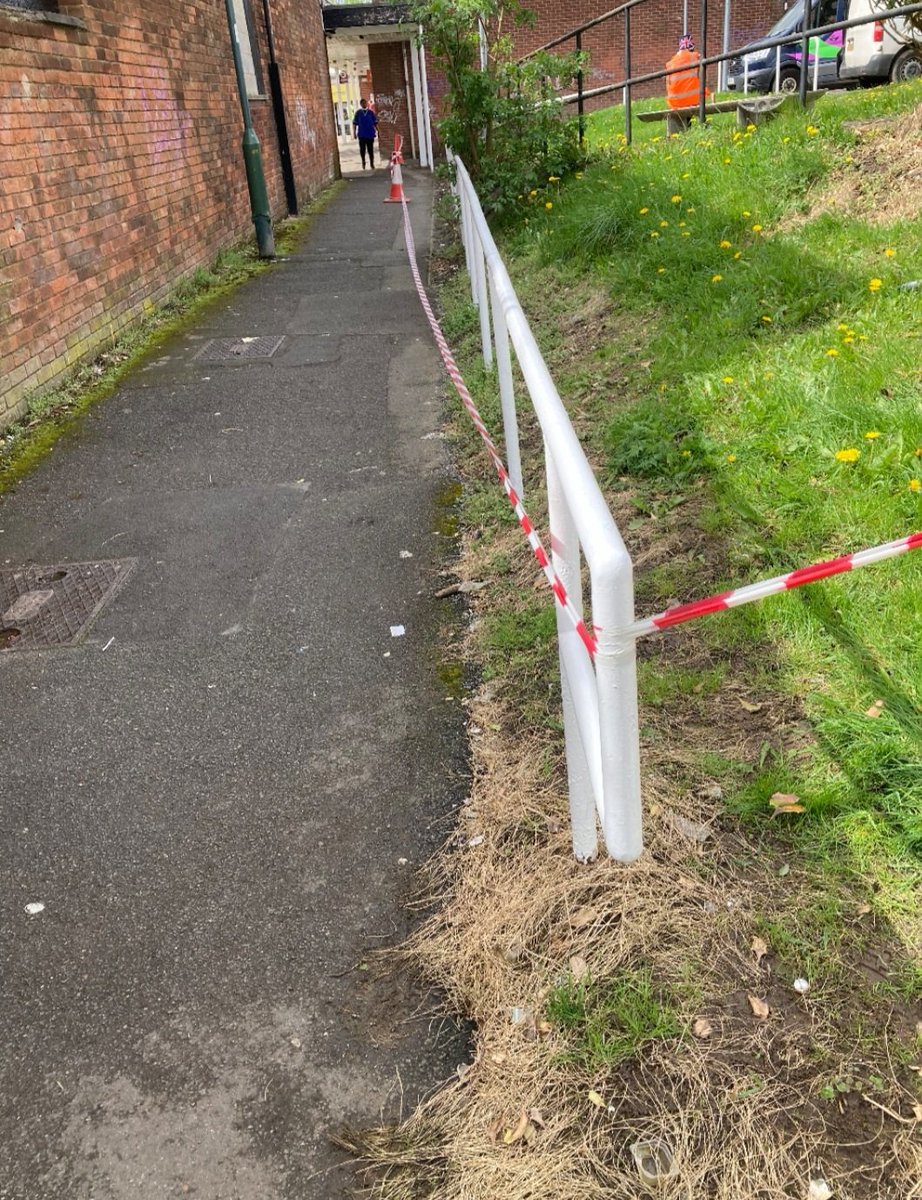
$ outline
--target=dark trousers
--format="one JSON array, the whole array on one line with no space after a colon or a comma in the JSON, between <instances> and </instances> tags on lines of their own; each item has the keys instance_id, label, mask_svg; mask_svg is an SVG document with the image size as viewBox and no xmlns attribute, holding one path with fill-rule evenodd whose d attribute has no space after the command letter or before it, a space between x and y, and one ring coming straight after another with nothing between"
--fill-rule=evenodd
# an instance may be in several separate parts
<instances>
[{"instance_id":1,"label":"dark trousers","mask_svg":"<svg viewBox=\"0 0 922 1200\"><path fill-rule=\"evenodd\" d=\"M370 167L374 167L374 138L366 138L358 137L360 153L363 167L364 168L366 160L366 151L367 153Z\"/></svg>"}]
</instances>

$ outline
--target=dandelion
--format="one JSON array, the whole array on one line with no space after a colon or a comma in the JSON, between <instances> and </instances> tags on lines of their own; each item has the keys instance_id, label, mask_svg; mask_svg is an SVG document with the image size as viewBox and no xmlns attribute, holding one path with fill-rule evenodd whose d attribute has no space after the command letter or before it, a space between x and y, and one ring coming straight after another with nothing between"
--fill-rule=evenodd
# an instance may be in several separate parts
<instances>
[{"instance_id":1,"label":"dandelion","mask_svg":"<svg viewBox=\"0 0 922 1200\"><path fill-rule=\"evenodd\" d=\"M640 215L645 215L649 213L649 207L642 207L639 211Z\"/></svg>"},{"instance_id":2,"label":"dandelion","mask_svg":"<svg viewBox=\"0 0 922 1200\"><path fill-rule=\"evenodd\" d=\"M839 353L838 349L833 347L826 350L825 352L826 356L833 358L837 357Z\"/></svg>"},{"instance_id":3,"label":"dandelion","mask_svg":"<svg viewBox=\"0 0 922 1200\"><path fill-rule=\"evenodd\" d=\"M895 255L895 250L891 248L886 248L883 252L886 258L893 258Z\"/></svg>"},{"instance_id":4,"label":"dandelion","mask_svg":"<svg viewBox=\"0 0 922 1200\"><path fill-rule=\"evenodd\" d=\"M860 451L856 448L844 448L835 452L835 459L840 462L851 463L857 461L860 456Z\"/></svg>"},{"instance_id":5,"label":"dandelion","mask_svg":"<svg viewBox=\"0 0 922 1200\"><path fill-rule=\"evenodd\" d=\"M552 183L556 183L560 181L560 178L555 175L548 176L548 182Z\"/></svg>"},{"instance_id":6,"label":"dandelion","mask_svg":"<svg viewBox=\"0 0 922 1200\"><path fill-rule=\"evenodd\" d=\"M872 441L880 437L880 431L873 430L867 431L864 435L865 439Z\"/></svg>"},{"instance_id":7,"label":"dandelion","mask_svg":"<svg viewBox=\"0 0 922 1200\"><path fill-rule=\"evenodd\" d=\"M747 219L751 217L751 212L745 209L742 213L742 218Z\"/></svg>"},{"instance_id":8,"label":"dandelion","mask_svg":"<svg viewBox=\"0 0 922 1200\"><path fill-rule=\"evenodd\" d=\"M734 377L728 375L723 377L723 383L728 385L734 383Z\"/></svg>"},{"instance_id":9,"label":"dandelion","mask_svg":"<svg viewBox=\"0 0 922 1200\"><path fill-rule=\"evenodd\" d=\"M720 242L720 248L727 249L731 248L731 242L725 239Z\"/></svg>"},{"instance_id":10,"label":"dandelion","mask_svg":"<svg viewBox=\"0 0 922 1200\"><path fill-rule=\"evenodd\" d=\"M575 178L578 179L582 179L583 177L583 172L576 172L575 174Z\"/></svg>"},{"instance_id":11,"label":"dandelion","mask_svg":"<svg viewBox=\"0 0 922 1200\"><path fill-rule=\"evenodd\" d=\"M785 136L783 139L783 144L787 144L791 141L789 136Z\"/></svg>"},{"instance_id":12,"label":"dandelion","mask_svg":"<svg viewBox=\"0 0 922 1200\"><path fill-rule=\"evenodd\" d=\"M726 457L726 461L731 464L737 462L737 456L734 454L728 454Z\"/></svg>"},{"instance_id":13,"label":"dandelion","mask_svg":"<svg viewBox=\"0 0 922 1200\"><path fill-rule=\"evenodd\" d=\"M695 208L691 206L687 207L686 208L685 213L690 214L695 212Z\"/></svg>"},{"instance_id":14,"label":"dandelion","mask_svg":"<svg viewBox=\"0 0 922 1200\"><path fill-rule=\"evenodd\" d=\"M739 260L742 256L742 252L740 251L736 251L733 256L734 260Z\"/></svg>"},{"instance_id":15,"label":"dandelion","mask_svg":"<svg viewBox=\"0 0 922 1200\"><path fill-rule=\"evenodd\" d=\"M669 222L665 219L660 221L660 228L665 228L669 226Z\"/></svg>"},{"instance_id":16,"label":"dandelion","mask_svg":"<svg viewBox=\"0 0 922 1200\"><path fill-rule=\"evenodd\" d=\"M756 233L762 232L763 228L762 224L757 223L752 226L752 231Z\"/></svg>"},{"instance_id":17,"label":"dandelion","mask_svg":"<svg viewBox=\"0 0 922 1200\"><path fill-rule=\"evenodd\" d=\"M650 237L656 239L654 238L659 238L660 235L659 232L654 230L650 232Z\"/></svg>"},{"instance_id":18,"label":"dandelion","mask_svg":"<svg viewBox=\"0 0 922 1200\"><path fill-rule=\"evenodd\" d=\"M676 204L681 203L682 199L681 195L677 194L673 194L671 198L672 203Z\"/></svg>"},{"instance_id":19,"label":"dandelion","mask_svg":"<svg viewBox=\"0 0 922 1200\"><path fill-rule=\"evenodd\" d=\"M691 451L686 449L681 451L681 455L683 458L687 458L691 456Z\"/></svg>"},{"instance_id":20,"label":"dandelion","mask_svg":"<svg viewBox=\"0 0 922 1200\"><path fill-rule=\"evenodd\" d=\"M536 190L532 190L528 193L531 198L535 198L537 196L537 192Z\"/></svg>"},{"instance_id":21,"label":"dandelion","mask_svg":"<svg viewBox=\"0 0 922 1200\"><path fill-rule=\"evenodd\" d=\"M681 236L684 237L690 237L690 233L686 230L682 232Z\"/></svg>"},{"instance_id":22,"label":"dandelion","mask_svg":"<svg viewBox=\"0 0 922 1200\"><path fill-rule=\"evenodd\" d=\"M662 266L661 266L657 268L657 273L661 274L666 273L666 268Z\"/></svg>"},{"instance_id":23,"label":"dandelion","mask_svg":"<svg viewBox=\"0 0 922 1200\"><path fill-rule=\"evenodd\" d=\"M845 323L841 323L837 326L837 330L842 333L849 333L849 328Z\"/></svg>"},{"instance_id":24,"label":"dandelion","mask_svg":"<svg viewBox=\"0 0 922 1200\"><path fill-rule=\"evenodd\" d=\"M685 221L681 221L677 224L679 228L685 228L687 223Z\"/></svg>"},{"instance_id":25,"label":"dandelion","mask_svg":"<svg viewBox=\"0 0 922 1200\"><path fill-rule=\"evenodd\" d=\"M728 157L723 160L724 165L730 165L732 160L730 160L732 159Z\"/></svg>"},{"instance_id":26,"label":"dandelion","mask_svg":"<svg viewBox=\"0 0 922 1200\"><path fill-rule=\"evenodd\" d=\"M819 129L815 126L811 124L812 125L808 125L806 131L809 136L814 136L819 133Z\"/></svg>"},{"instance_id":27,"label":"dandelion","mask_svg":"<svg viewBox=\"0 0 922 1200\"><path fill-rule=\"evenodd\" d=\"M855 337L852 335L848 335L843 338L843 345L853 345L855 341Z\"/></svg>"},{"instance_id":28,"label":"dandelion","mask_svg":"<svg viewBox=\"0 0 922 1200\"><path fill-rule=\"evenodd\" d=\"M722 281L723 277L721 274L714 274L711 279L711 283L718 283Z\"/></svg>"},{"instance_id":29,"label":"dandelion","mask_svg":"<svg viewBox=\"0 0 922 1200\"><path fill-rule=\"evenodd\" d=\"M553 203L549 201L545 203L545 209L549 211L553 209Z\"/></svg>"},{"instance_id":30,"label":"dandelion","mask_svg":"<svg viewBox=\"0 0 922 1200\"><path fill-rule=\"evenodd\" d=\"M914 456L918 458L922 458L922 447L917 447L914 452Z\"/></svg>"},{"instance_id":31,"label":"dandelion","mask_svg":"<svg viewBox=\"0 0 922 1200\"><path fill-rule=\"evenodd\" d=\"M762 315L761 319L763 323L769 324L773 323L773 318L768 315Z\"/></svg>"},{"instance_id":32,"label":"dandelion","mask_svg":"<svg viewBox=\"0 0 922 1200\"><path fill-rule=\"evenodd\" d=\"M690 172L686 172L682 174L681 178L684 180L690 178ZM683 152L687 154L687 151Z\"/></svg>"},{"instance_id":33,"label":"dandelion","mask_svg":"<svg viewBox=\"0 0 922 1200\"><path fill-rule=\"evenodd\" d=\"M869 289L872 293L879 291L882 286L882 280L875 277L870 280L868 285Z\"/></svg>"},{"instance_id":34,"label":"dandelion","mask_svg":"<svg viewBox=\"0 0 922 1200\"><path fill-rule=\"evenodd\" d=\"M922 482L917 478L913 478L909 480L909 490L916 492L922 490Z\"/></svg>"}]
</instances>

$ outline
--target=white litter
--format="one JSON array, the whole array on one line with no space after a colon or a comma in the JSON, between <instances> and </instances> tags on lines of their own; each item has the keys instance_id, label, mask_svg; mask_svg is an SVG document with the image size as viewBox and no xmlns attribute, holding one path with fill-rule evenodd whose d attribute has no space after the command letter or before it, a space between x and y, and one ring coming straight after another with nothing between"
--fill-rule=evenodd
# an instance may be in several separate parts
<instances>
[{"instance_id":1,"label":"white litter","mask_svg":"<svg viewBox=\"0 0 922 1200\"><path fill-rule=\"evenodd\" d=\"M412 551L404 550L400 550L399 555L400 559L409 559L413 557Z\"/></svg>"},{"instance_id":2,"label":"white litter","mask_svg":"<svg viewBox=\"0 0 922 1200\"><path fill-rule=\"evenodd\" d=\"M40 902L33 902L25 905L25 911L30 915L37 915L45 910L45 905Z\"/></svg>"},{"instance_id":3,"label":"white litter","mask_svg":"<svg viewBox=\"0 0 922 1200\"><path fill-rule=\"evenodd\" d=\"M807 1200L831 1200L833 1193L829 1185L825 1179L821 1177L810 1180L807 1196Z\"/></svg>"},{"instance_id":4,"label":"white litter","mask_svg":"<svg viewBox=\"0 0 922 1200\"><path fill-rule=\"evenodd\" d=\"M390 633L392 637L401 637L405 635L405 627L402 625L392 625L390 628Z\"/></svg>"},{"instance_id":5,"label":"white litter","mask_svg":"<svg viewBox=\"0 0 922 1200\"><path fill-rule=\"evenodd\" d=\"M810 982L804 978L800 977L794 980L793 985L794 990L802 995L807 993L810 988Z\"/></svg>"},{"instance_id":6,"label":"white litter","mask_svg":"<svg viewBox=\"0 0 922 1200\"><path fill-rule=\"evenodd\" d=\"M484 835L476 835L468 839L467 845L472 848L481 845L485 839Z\"/></svg>"},{"instance_id":7,"label":"white litter","mask_svg":"<svg viewBox=\"0 0 922 1200\"><path fill-rule=\"evenodd\" d=\"M404 866L408 864L408 859L404 857L398 858L398 865Z\"/></svg>"}]
</instances>

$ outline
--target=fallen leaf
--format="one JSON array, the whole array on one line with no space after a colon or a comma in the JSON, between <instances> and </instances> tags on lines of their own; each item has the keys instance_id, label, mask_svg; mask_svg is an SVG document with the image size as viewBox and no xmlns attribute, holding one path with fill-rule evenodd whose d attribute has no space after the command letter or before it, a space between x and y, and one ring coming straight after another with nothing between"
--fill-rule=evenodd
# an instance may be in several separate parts
<instances>
[{"instance_id":1,"label":"fallen leaf","mask_svg":"<svg viewBox=\"0 0 922 1200\"><path fill-rule=\"evenodd\" d=\"M881 716L886 704L883 699L878 699L867 709L865 715L871 718L877 718Z\"/></svg>"},{"instance_id":2,"label":"fallen leaf","mask_svg":"<svg viewBox=\"0 0 922 1200\"><path fill-rule=\"evenodd\" d=\"M914 1118L918 1121L922 1121L922 1104L918 1103L913 1105L913 1114Z\"/></svg>"},{"instance_id":3,"label":"fallen leaf","mask_svg":"<svg viewBox=\"0 0 922 1200\"><path fill-rule=\"evenodd\" d=\"M586 977L589 971L588 965L583 957L578 955L575 955L570 958L569 963L571 973L575 981L579 982Z\"/></svg>"},{"instance_id":4,"label":"fallen leaf","mask_svg":"<svg viewBox=\"0 0 922 1200\"><path fill-rule=\"evenodd\" d=\"M503 1141L504 1145L511 1145L522 1138L528 1125L528 1116L524 1108L514 1129L506 1129L503 1134Z\"/></svg>"},{"instance_id":5,"label":"fallen leaf","mask_svg":"<svg viewBox=\"0 0 922 1200\"><path fill-rule=\"evenodd\" d=\"M537 1033L541 1039L547 1039L553 1031L553 1026L548 1020L543 1020L537 1023Z\"/></svg>"},{"instance_id":6,"label":"fallen leaf","mask_svg":"<svg viewBox=\"0 0 922 1200\"><path fill-rule=\"evenodd\" d=\"M500 1065L506 1061L507 1055L501 1051L490 1055L490 1061L497 1065Z\"/></svg>"},{"instance_id":7,"label":"fallen leaf","mask_svg":"<svg viewBox=\"0 0 922 1200\"><path fill-rule=\"evenodd\" d=\"M765 940L760 937L754 937L750 947L755 956L757 965L760 964L762 959L768 955L769 951L769 947Z\"/></svg>"},{"instance_id":8,"label":"fallen leaf","mask_svg":"<svg viewBox=\"0 0 922 1200\"><path fill-rule=\"evenodd\" d=\"M790 872L790 865L785 863L779 868L778 873L779 877L786 877Z\"/></svg>"},{"instance_id":9,"label":"fallen leaf","mask_svg":"<svg viewBox=\"0 0 922 1200\"><path fill-rule=\"evenodd\" d=\"M602 1108L606 1105L602 1097L598 1092L591 1090L588 1094L588 1100L597 1107Z\"/></svg>"},{"instance_id":10,"label":"fallen leaf","mask_svg":"<svg viewBox=\"0 0 922 1200\"><path fill-rule=\"evenodd\" d=\"M741 707L748 713L756 713L762 710L763 705L760 703L756 703L748 701L742 698L738 698L738 701Z\"/></svg>"},{"instance_id":11,"label":"fallen leaf","mask_svg":"<svg viewBox=\"0 0 922 1200\"><path fill-rule=\"evenodd\" d=\"M711 1036L713 1029L709 1021L704 1018L697 1018L693 1025L693 1035L701 1039L706 1039Z\"/></svg>"},{"instance_id":12,"label":"fallen leaf","mask_svg":"<svg viewBox=\"0 0 922 1200\"><path fill-rule=\"evenodd\" d=\"M769 802L774 811L772 815L777 815L780 813L801 813L806 811L804 806L800 802L800 797L794 794L775 793L770 797Z\"/></svg>"},{"instance_id":13,"label":"fallen leaf","mask_svg":"<svg viewBox=\"0 0 922 1200\"><path fill-rule=\"evenodd\" d=\"M538 1108L532 1108L529 1113L529 1119L534 1125L540 1128L545 1128L545 1122L542 1114Z\"/></svg>"},{"instance_id":14,"label":"fallen leaf","mask_svg":"<svg viewBox=\"0 0 922 1200\"><path fill-rule=\"evenodd\" d=\"M495 1144L503 1123L502 1117L498 1117L489 1125L487 1132L489 1139L493 1145Z\"/></svg>"},{"instance_id":15,"label":"fallen leaf","mask_svg":"<svg viewBox=\"0 0 922 1200\"><path fill-rule=\"evenodd\" d=\"M575 929L581 929L595 922L600 914L598 908L587 906L576 911L571 920L571 926Z\"/></svg>"},{"instance_id":16,"label":"fallen leaf","mask_svg":"<svg viewBox=\"0 0 922 1200\"><path fill-rule=\"evenodd\" d=\"M769 1006L766 1001L750 994L748 994L748 1000L754 1016L758 1019L763 1020L769 1016L770 1010Z\"/></svg>"},{"instance_id":17,"label":"fallen leaf","mask_svg":"<svg viewBox=\"0 0 922 1200\"><path fill-rule=\"evenodd\" d=\"M867 903L862 903L858 905L856 912L859 917L869 914L872 910L871 905Z\"/></svg>"},{"instance_id":18,"label":"fallen leaf","mask_svg":"<svg viewBox=\"0 0 922 1200\"><path fill-rule=\"evenodd\" d=\"M546 829L549 834L559 834L563 828L562 822L556 818L550 817L545 817L545 825Z\"/></svg>"}]
</instances>

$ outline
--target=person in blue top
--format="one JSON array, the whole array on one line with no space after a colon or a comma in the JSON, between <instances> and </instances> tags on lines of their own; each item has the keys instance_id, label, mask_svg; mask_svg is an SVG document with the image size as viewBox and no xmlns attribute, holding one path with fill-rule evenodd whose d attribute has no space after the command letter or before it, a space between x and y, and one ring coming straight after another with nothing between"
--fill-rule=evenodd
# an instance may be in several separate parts
<instances>
[{"instance_id":1,"label":"person in blue top","mask_svg":"<svg viewBox=\"0 0 922 1200\"><path fill-rule=\"evenodd\" d=\"M370 167L374 170L374 142L378 122L376 114L368 107L368 101L363 97L360 101L360 108L356 112L353 118L354 136L358 139L363 171L366 167L366 153L369 160Z\"/></svg>"}]
</instances>

